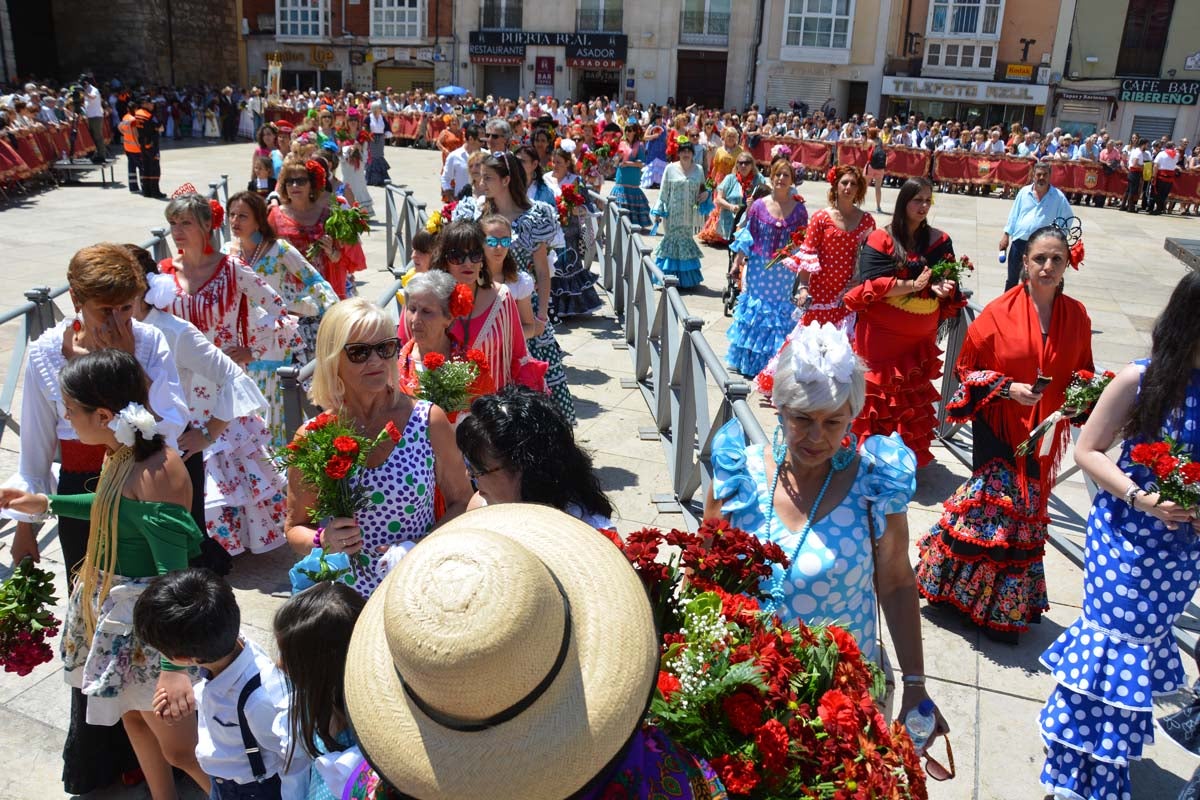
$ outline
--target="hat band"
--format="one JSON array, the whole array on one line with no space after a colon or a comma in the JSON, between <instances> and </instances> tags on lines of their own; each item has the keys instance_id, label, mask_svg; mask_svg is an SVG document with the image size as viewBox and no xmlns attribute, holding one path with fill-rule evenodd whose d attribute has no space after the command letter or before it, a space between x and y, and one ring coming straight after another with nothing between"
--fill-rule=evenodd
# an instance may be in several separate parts
<instances>
[{"instance_id":1,"label":"hat band","mask_svg":"<svg viewBox=\"0 0 1200 800\"><path fill-rule=\"evenodd\" d=\"M483 720L465 720L444 714L431 707L428 703L415 693L397 668L396 673L407 696L422 713L436 723L451 730L462 732L477 732L492 728L512 720L532 706L550 687L559 674L566 660L570 645L572 625L570 602L555 578L555 583L563 603L563 632L559 651L553 664L544 678L525 696L509 707Z\"/></svg>"}]
</instances>

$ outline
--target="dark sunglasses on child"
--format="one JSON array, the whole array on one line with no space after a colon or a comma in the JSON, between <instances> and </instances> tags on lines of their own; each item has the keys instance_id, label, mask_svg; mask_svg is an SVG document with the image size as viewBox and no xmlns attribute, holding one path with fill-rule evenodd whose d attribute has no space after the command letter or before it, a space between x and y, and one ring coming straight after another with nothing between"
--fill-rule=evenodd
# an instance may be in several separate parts
<instances>
[{"instance_id":1,"label":"dark sunglasses on child","mask_svg":"<svg viewBox=\"0 0 1200 800\"><path fill-rule=\"evenodd\" d=\"M343 349L349 361L354 364L360 364L366 362L373 351L381 360L388 360L396 358L400 347L400 340L396 338L390 338L374 343L349 343L344 345Z\"/></svg>"}]
</instances>

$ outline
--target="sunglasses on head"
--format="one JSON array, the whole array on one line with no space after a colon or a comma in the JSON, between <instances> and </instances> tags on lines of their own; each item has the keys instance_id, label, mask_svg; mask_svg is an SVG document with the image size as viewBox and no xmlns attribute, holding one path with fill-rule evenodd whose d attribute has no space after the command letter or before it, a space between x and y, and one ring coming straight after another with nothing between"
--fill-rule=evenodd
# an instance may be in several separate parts
<instances>
[{"instance_id":1,"label":"sunglasses on head","mask_svg":"<svg viewBox=\"0 0 1200 800\"><path fill-rule=\"evenodd\" d=\"M396 358L400 347L400 340L394 337L374 343L349 343L344 345L343 349L349 361L354 364L360 364L366 362L373 351L381 360L388 360Z\"/></svg>"},{"instance_id":2,"label":"sunglasses on head","mask_svg":"<svg viewBox=\"0 0 1200 800\"><path fill-rule=\"evenodd\" d=\"M511 246L512 240L511 235L502 237L488 236L486 238L486 244L490 247L502 247L507 248Z\"/></svg>"},{"instance_id":3,"label":"sunglasses on head","mask_svg":"<svg viewBox=\"0 0 1200 800\"><path fill-rule=\"evenodd\" d=\"M449 264L457 266L470 262L476 264L482 263L484 256L481 251L477 251L467 252L455 250L456 251L448 251L445 255L445 259Z\"/></svg>"}]
</instances>

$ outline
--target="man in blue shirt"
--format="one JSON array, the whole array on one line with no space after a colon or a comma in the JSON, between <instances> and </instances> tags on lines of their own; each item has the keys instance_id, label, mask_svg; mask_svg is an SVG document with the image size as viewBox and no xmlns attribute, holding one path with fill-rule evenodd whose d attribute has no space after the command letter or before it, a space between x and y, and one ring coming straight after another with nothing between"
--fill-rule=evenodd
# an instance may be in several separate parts
<instances>
[{"instance_id":1,"label":"man in blue shirt","mask_svg":"<svg viewBox=\"0 0 1200 800\"><path fill-rule=\"evenodd\" d=\"M1052 224L1058 219L1066 219L1074 215L1064 194L1050 183L1051 170L1049 164L1038 162L1032 168L1032 183L1017 192L998 249L1008 251L1007 259L1008 273L1005 290L1011 289L1019 283L1023 267L1023 259L1030 235L1039 228Z\"/></svg>"}]
</instances>

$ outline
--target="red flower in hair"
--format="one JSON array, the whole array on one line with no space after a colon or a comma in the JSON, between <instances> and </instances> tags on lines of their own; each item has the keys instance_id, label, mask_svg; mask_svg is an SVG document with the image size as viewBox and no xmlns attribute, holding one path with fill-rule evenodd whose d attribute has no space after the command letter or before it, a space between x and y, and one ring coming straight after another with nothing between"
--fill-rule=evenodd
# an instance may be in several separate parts
<instances>
[{"instance_id":1,"label":"red flower in hair","mask_svg":"<svg viewBox=\"0 0 1200 800\"><path fill-rule=\"evenodd\" d=\"M305 162L305 169L309 174L314 186L315 191L319 192L324 189L326 181L326 171L320 162L314 159L311 159Z\"/></svg>"},{"instance_id":2,"label":"red flower in hair","mask_svg":"<svg viewBox=\"0 0 1200 800\"><path fill-rule=\"evenodd\" d=\"M436 370L443 366L446 360L444 356L436 352L432 352L424 355L423 362L425 369L432 371Z\"/></svg>"},{"instance_id":3,"label":"red flower in hair","mask_svg":"<svg viewBox=\"0 0 1200 800\"><path fill-rule=\"evenodd\" d=\"M212 218L211 225L211 229L215 231L221 227L224 219L224 209L218 201L210 198L209 202Z\"/></svg>"},{"instance_id":4,"label":"red flower in hair","mask_svg":"<svg viewBox=\"0 0 1200 800\"><path fill-rule=\"evenodd\" d=\"M466 284L457 284L452 292L449 303L449 309L452 317L469 317L473 310L474 304L474 297L473 288Z\"/></svg>"},{"instance_id":5,"label":"red flower in hair","mask_svg":"<svg viewBox=\"0 0 1200 800\"><path fill-rule=\"evenodd\" d=\"M1080 239L1075 244L1070 247L1069 254L1069 260L1072 267L1077 271L1080 265L1083 261L1085 256L1085 251L1082 239Z\"/></svg>"},{"instance_id":6,"label":"red flower in hair","mask_svg":"<svg viewBox=\"0 0 1200 800\"><path fill-rule=\"evenodd\" d=\"M832 185L836 185L837 181L837 167L831 167L828 171L826 177L828 182Z\"/></svg>"}]
</instances>

